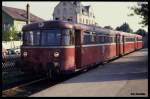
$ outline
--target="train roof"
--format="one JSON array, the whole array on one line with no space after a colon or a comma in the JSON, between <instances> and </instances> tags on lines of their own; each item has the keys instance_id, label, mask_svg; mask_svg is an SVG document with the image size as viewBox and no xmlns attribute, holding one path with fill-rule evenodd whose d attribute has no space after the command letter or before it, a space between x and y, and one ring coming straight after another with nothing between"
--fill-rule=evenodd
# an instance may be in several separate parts
<instances>
[{"instance_id":1,"label":"train roof","mask_svg":"<svg viewBox=\"0 0 150 99\"><path fill-rule=\"evenodd\" d=\"M43 29L56 28L56 27L59 28L73 28L73 25L70 23L66 21L46 21L42 22L38 22L25 25L22 29L23 31L34 30Z\"/></svg>"},{"instance_id":2,"label":"train roof","mask_svg":"<svg viewBox=\"0 0 150 99\"><path fill-rule=\"evenodd\" d=\"M69 28L73 29L72 28L85 30L88 31L93 31L99 34L110 35L114 35L118 34L119 35L132 36L136 36L140 37L140 35L134 34L129 33L120 31L112 30L103 28L99 26L90 25L80 24L76 24L71 22L65 21L56 20L54 21L47 21L34 23L25 25L22 29L23 31L34 30L42 29L57 28Z\"/></svg>"}]
</instances>

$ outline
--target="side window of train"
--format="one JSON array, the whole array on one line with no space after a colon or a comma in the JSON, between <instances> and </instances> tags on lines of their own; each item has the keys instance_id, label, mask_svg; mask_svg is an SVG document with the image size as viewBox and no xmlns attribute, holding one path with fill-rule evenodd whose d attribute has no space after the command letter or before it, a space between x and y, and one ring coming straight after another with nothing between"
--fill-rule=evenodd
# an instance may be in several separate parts
<instances>
[{"instance_id":1,"label":"side window of train","mask_svg":"<svg viewBox=\"0 0 150 99\"><path fill-rule=\"evenodd\" d=\"M70 45L74 45L75 43L75 37L74 30L73 29L69 29L70 37Z\"/></svg>"},{"instance_id":2,"label":"side window of train","mask_svg":"<svg viewBox=\"0 0 150 99\"><path fill-rule=\"evenodd\" d=\"M33 43L33 32L32 31L28 31L24 33L23 36L23 40L24 42L23 41L24 45L32 45Z\"/></svg>"},{"instance_id":3,"label":"side window of train","mask_svg":"<svg viewBox=\"0 0 150 99\"><path fill-rule=\"evenodd\" d=\"M104 43L105 41L105 40L104 36L99 36L99 43Z\"/></svg>"},{"instance_id":4,"label":"side window of train","mask_svg":"<svg viewBox=\"0 0 150 99\"><path fill-rule=\"evenodd\" d=\"M70 35L70 30L68 29L63 29L62 32L62 45L70 45L70 40L71 42L70 38L71 40Z\"/></svg>"},{"instance_id":5,"label":"side window of train","mask_svg":"<svg viewBox=\"0 0 150 99\"><path fill-rule=\"evenodd\" d=\"M107 36L105 36L105 43L109 43L109 37Z\"/></svg>"},{"instance_id":6,"label":"side window of train","mask_svg":"<svg viewBox=\"0 0 150 99\"><path fill-rule=\"evenodd\" d=\"M113 37L110 37L110 43L113 43Z\"/></svg>"},{"instance_id":7,"label":"side window of train","mask_svg":"<svg viewBox=\"0 0 150 99\"><path fill-rule=\"evenodd\" d=\"M40 31L34 31L33 34L33 41L34 45L40 45Z\"/></svg>"},{"instance_id":8,"label":"side window of train","mask_svg":"<svg viewBox=\"0 0 150 99\"><path fill-rule=\"evenodd\" d=\"M113 40L113 42L116 43L116 39L114 35Z\"/></svg>"},{"instance_id":9,"label":"side window of train","mask_svg":"<svg viewBox=\"0 0 150 99\"><path fill-rule=\"evenodd\" d=\"M130 43L130 38L129 37L126 38L128 43L129 41Z\"/></svg>"},{"instance_id":10,"label":"side window of train","mask_svg":"<svg viewBox=\"0 0 150 99\"><path fill-rule=\"evenodd\" d=\"M94 32L90 32L90 43L96 43L96 34Z\"/></svg>"},{"instance_id":11,"label":"side window of train","mask_svg":"<svg viewBox=\"0 0 150 99\"><path fill-rule=\"evenodd\" d=\"M100 40L101 42L99 43L105 43L105 36L100 36Z\"/></svg>"},{"instance_id":12,"label":"side window of train","mask_svg":"<svg viewBox=\"0 0 150 99\"><path fill-rule=\"evenodd\" d=\"M89 32L84 32L83 35L83 44L90 44L90 36Z\"/></svg>"},{"instance_id":13,"label":"side window of train","mask_svg":"<svg viewBox=\"0 0 150 99\"><path fill-rule=\"evenodd\" d=\"M139 41L142 41L142 38L139 38Z\"/></svg>"}]
</instances>

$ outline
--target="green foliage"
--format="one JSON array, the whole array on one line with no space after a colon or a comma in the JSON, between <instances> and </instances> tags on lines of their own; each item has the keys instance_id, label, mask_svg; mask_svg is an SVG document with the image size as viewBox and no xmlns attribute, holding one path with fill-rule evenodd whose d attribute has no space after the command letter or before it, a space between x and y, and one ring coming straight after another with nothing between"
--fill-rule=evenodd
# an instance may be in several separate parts
<instances>
[{"instance_id":1,"label":"green foliage","mask_svg":"<svg viewBox=\"0 0 150 99\"><path fill-rule=\"evenodd\" d=\"M125 23L119 27L116 28L117 31L121 31L131 33L133 33L133 31L130 27L128 23Z\"/></svg>"},{"instance_id":2,"label":"green foliage","mask_svg":"<svg viewBox=\"0 0 150 99\"><path fill-rule=\"evenodd\" d=\"M130 7L130 9L134 12L132 13L128 16L140 15L142 19L142 21L138 24L142 24L144 26L142 27L148 26L148 3L139 3L138 2L137 7Z\"/></svg>"},{"instance_id":3,"label":"green foliage","mask_svg":"<svg viewBox=\"0 0 150 99\"><path fill-rule=\"evenodd\" d=\"M143 29L139 29L134 33L141 35L142 36L146 36L147 34L147 32Z\"/></svg>"},{"instance_id":4,"label":"green foliage","mask_svg":"<svg viewBox=\"0 0 150 99\"><path fill-rule=\"evenodd\" d=\"M2 31L2 41L10 41L10 30L8 28L6 31Z\"/></svg>"},{"instance_id":5,"label":"green foliage","mask_svg":"<svg viewBox=\"0 0 150 99\"><path fill-rule=\"evenodd\" d=\"M11 41L11 36L12 38L12 40L19 40L17 36L17 32L18 33L15 27L14 26L10 26L10 27L5 30L6 31L3 30L2 36L2 40L5 41Z\"/></svg>"},{"instance_id":6,"label":"green foliage","mask_svg":"<svg viewBox=\"0 0 150 99\"><path fill-rule=\"evenodd\" d=\"M103 28L107 29L111 29L112 30L114 29L110 26L106 26Z\"/></svg>"}]
</instances>

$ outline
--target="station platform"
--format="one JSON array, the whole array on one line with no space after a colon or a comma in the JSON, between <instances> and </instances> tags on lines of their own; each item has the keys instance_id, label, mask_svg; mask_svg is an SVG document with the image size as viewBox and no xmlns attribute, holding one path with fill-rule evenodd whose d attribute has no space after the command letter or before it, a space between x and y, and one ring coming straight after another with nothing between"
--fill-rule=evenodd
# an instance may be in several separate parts
<instances>
[{"instance_id":1,"label":"station platform","mask_svg":"<svg viewBox=\"0 0 150 99\"><path fill-rule=\"evenodd\" d=\"M141 49L141 50L131 53L113 61L102 66L98 66L98 67L81 74L66 81L60 83L53 86L31 95L28 97L147 97L148 95L148 49Z\"/></svg>"}]
</instances>

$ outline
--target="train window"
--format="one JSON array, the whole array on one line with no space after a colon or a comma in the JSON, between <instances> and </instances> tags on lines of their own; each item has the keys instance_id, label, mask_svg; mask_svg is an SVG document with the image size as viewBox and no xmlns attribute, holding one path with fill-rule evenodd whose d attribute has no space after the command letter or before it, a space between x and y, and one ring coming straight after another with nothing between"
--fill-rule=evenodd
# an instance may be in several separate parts
<instances>
[{"instance_id":1,"label":"train window","mask_svg":"<svg viewBox=\"0 0 150 99\"><path fill-rule=\"evenodd\" d=\"M33 32L31 31L27 31L29 32L25 32L23 36L23 44L26 45L33 45Z\"/></svg>"},{"instance_id":2,"label":"train window","mask_svg":"<svg viewBox=\"0 0 150 99\"><path fill-rule=\"evenodd\" d=\"M95 34L91 32L90 35L90 39L91 43L95 43L96 41L96 34Z\"/></svg>"},{"instance_id":3,"label":"train window","mask_svg":"<svg viewBox=\"0 0 150 99\"><path fill-rule=\"evenodd\" d=\"M90 42L90 34L88 32L84 32L83 35L83 44L89 44Z\"/></svg>"},{"instance_id":4,"label":"train window","mask_svg":"<svg viewBox=\"0 0 150 99\"><path fill-rule=\"evenodd\" d=\"M50 45L60 45L60 36L61 34L57 32L59 31L48 31L47 36L47 44Z\"/></svg>"},{"instance_id":5,"label":"train window","mask_svg":"<svg viewBox=\"0 0 150 99\"><path fill-rule=\"evenodd\" d=\"M63 29L62 32L62 45L73 45L74 43L74 31L70 29Z\"/></svg>"},{"instance_id":6,"label":"train window","mask_svg":"<svg viewBox=\"0 0 150 99\"><path fill-rule=\"evenodd\" d=\"M97 45L99 42L99 36L96 35L95 38L96 41L95 41Z\"/></svg>"},{"instance_id":7,"label":"train window","mask_svg":"<svg viewBox=\"0 0 150 99\"><path fill-rule=\"evenodd\" d=\"M23 41L24 43L22 44L27 45L40 45L40 32L38 31L29 31L24 33Z\"/></svg>"},{"instance_id":8,"label":"train window","mask_svg":"<svg viewBox=\"0 0 150 99\"><path fill-rule=\"evenodd\" d=\"M139 38L136 40L141 41L142 41L142 38Z\"/></svg>"},{"instance_id":9,"label":"train window","mask_svg":"<svg viewBox=\"0 0 150 99\"><path fill-rule=\"evenodd\" d=\"M115 38L113 36L112 38L112 43L116 42L115 41Z\"/></svg>"},{"instance_id":10,"label":"train window","mask_svg":"<svg viewBox=\"0 0 150 99\"><path fill-rule=\"evenodd\" d=\"M47 38L47 33L46 32L42 32L44 33L41 33L41 45L47 45L46 41L47 42L46 40Z\"/></svg>"},{"instance_id":11,"label":"train window","mask_svg":"<svg viewBox=\"0 0 150 99\"><path fill-rule=\"evenodd\" d=\"M126 38L126 42L129 42L129 38Z\"/></svg>"},{"instance_id":12,"label":"train window","mask_svg":"<svg viewBox=\"0 0 150 99\"><path fill-rule=\"evenodd\" d=\"M114 43L116 43L116 37L112 37L114 38Z\"/></svg>"},{"instance_id":13,"label":"train window","mask_svg":"<svg viewBox=\"0 0 150 99\"><path fill-rule=\"evenodd\" d=\"M105 36L104 39L105 39L105 43L108 43L109 41L109 37Z\"/></svg>"},{"instance_id":14,"label":"train window","mask_svg":"<svg viewBox=\"0 0 150 99\"><path fill-rule=\"evenodd\" d=\"M109 42L112 43L113 41L113 37L109 37Z\"/></svg>"},{"instance_id":15,"label":"train window","mask_svg":"<svg viewBox=\"0 0 150 99\"><path fill-rule=\"evenodd\" d=\"M99 36L99 43L104 43L105 41L104 36Z\"/></svg>"},{"instance_id":16,"label":"train window","mask_svg":"<svg viewBox=\"0 0 150 99\"><path fill-rule=\"evenodd\" d=\"M54 29L50 30L43 30L41 34L42 34L41 37L41 45L60 45L60 41L61 37L60 30Z\"/></svg>"},{"instance_id":17,"label":"train window","mask_svg":"<svg viewBox=\"0 0 150 99\"><path fill-rule=\"evenodd\" d=\"M33 44L36 45L40 45L40 31L34 31L33 34Z\"/></svg>"}]
</instances>

